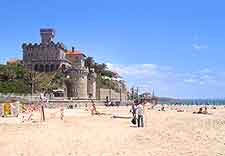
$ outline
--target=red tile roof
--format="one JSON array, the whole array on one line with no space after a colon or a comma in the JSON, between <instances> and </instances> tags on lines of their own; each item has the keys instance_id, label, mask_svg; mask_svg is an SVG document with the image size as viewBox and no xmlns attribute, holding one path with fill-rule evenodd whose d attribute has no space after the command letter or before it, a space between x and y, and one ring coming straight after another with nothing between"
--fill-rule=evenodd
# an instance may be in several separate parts
<instances>
[{"instance_id":1,"label":"red tile roof","mask_svg":"<svg viewBox=\"0 0 225 156\"><path fill-rule=\"evenodd\" d=\"M68 55L83 55L80 51L76 50L72 51L67 50L66 52L65 50L65 54Z\"/></svg>"}]
</instances>

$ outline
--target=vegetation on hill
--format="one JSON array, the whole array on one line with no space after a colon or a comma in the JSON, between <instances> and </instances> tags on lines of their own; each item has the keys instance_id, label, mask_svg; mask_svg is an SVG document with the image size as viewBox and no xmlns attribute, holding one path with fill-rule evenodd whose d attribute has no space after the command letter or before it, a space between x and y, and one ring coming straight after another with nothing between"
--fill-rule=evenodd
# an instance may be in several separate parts
<instances>
[{"instance_id":1,"label":"vegetation on hill","mask_svg":"<svg viewBox=\"0 0 225 156\"><path fill-rule=\"evenodd\" d=\"M119 92L121 90L119 89L125 90L126 88L125 82L122 80L118 80L118 78L121 78L118 73L112 71L108 69L107 65L103 63L102 64L96 63L92 57L87 57L86 62L85 60L85 65L88 69L90 72L92 68L93 69L94 69L97 75L97 79L96 82L98 87L103 88L110 88L115 90Z\"/></svg>"},{"instance_id":2,"label":"vegetation on hill","mask_svg":"<svg viewBox=\"0 0 225 156\"><path fill-rule=\"evenodd\" d=\"M64 76L63 72L48 72L50 73L37 72L29 71L24 68L22 64L18 64L14 63L16 64L7 64L5 65L1 64L0 67L0 93L16 93L21 94L36 93L42 91L43 89L46 91L50 91L54 89L61 88L63 87ZM111 71L108 69L106 64L100 64L95 62L92 57L88 57L86 60L85 65L88 69L90 72L92 68L95 70L97 77L97 86L101 88L109 88L113 89L117 91L120 91L120 89L124 90L126 86L125 85L124 81L120 80L116 80L121 77L116 73Z\"/></svg>"},{"instance_id":3,"label":"vegetation on hill","mask_svg":"<svg viewBox=\"0 0 225 156\"><path fill-rule=\"evenodd\" d=\"M12 64L2 65L1 63L0 68L0 93L16 93L21 94L26 93L24 94L40 92L42 89L47 90L49 90L57 88L62 87L63 83L62 77L60 74L50 73L42 73L29 71L24 69L24 67L20 64Z\"/></svg>"},{"instance_id":4,"label":"vegetation on hill","mask_svg":"<svg viewBox=\"0 0 225 156\"><path fill-rule=\"evenodd\" d=\"M25 83L24 79L23 79L25 72L23 66L19 65L0 65L0 92L3 93L27 93L29 92L29 88Z\"/></svg>"}]
</instances>

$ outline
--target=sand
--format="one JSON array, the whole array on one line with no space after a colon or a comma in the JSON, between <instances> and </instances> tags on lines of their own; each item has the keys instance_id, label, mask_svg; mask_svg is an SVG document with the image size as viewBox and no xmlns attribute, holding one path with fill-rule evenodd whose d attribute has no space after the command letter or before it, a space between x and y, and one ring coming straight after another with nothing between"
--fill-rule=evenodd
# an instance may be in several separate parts
<instances>
[{"instance_id":1,"label":"sand","mask_svg":"<svg viewBox=\"0 0 225 156\"><path fill-rule=\"evenodd\" d=\"M58 109L46 110L47 118L46 122L39 122L39 114L34 115L35 123L29 122L21 123L21 120L14 118L0 118L0 155L3 156L77 156L151 156L225 156L225 108L209 109L210 115L192 114L193 108L186 108L188 112L178 112L172 108L166 107L166 111L150 110L145 110L145 128L138 128L131 124L131 119L125 118L112 118L112 116L126 117L130 117L129 107L115 107L113 108L97 107L98 110L106 115L95 116L91 116L89 112L84 111L84 109L69 110L65 110L65 117L64 121L59 119Z\"/></svg>"}]
</instances>

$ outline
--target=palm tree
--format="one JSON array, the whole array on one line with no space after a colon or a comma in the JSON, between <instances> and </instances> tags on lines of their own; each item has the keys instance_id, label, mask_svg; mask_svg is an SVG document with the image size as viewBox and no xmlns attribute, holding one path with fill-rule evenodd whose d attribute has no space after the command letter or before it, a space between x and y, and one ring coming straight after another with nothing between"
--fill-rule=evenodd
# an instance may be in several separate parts
<instances>
[{"instance_id":1,"label":"palm tree","mask_svg":"<svg viewBox=\"0 0 225 156\"><path fill-rule=\"evenodd\" d=\"M106 71L107 67L107 65L103 63L104 64L101 64L95 63L94 68L96 73L102 75L102 73L104 73Z\"/></svg>"}]
</instances>

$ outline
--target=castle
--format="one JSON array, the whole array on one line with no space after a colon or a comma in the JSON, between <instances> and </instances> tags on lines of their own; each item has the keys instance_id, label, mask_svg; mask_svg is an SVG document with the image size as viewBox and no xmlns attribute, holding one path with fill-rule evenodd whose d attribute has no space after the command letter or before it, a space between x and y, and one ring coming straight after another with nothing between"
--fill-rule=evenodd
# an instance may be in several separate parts
<instances>
[{"instance_id":1,"label":"castle","mask_svg":"<svg viewBox=\"0 0 225 156\"><path fill-rule=\"evenodd\" d=\"M87 99L90 95L94 98L96 98L96 75L93 69L89 71L85 66L85 62L86 56L81 52L72 48L72 50L67 50L64 45L64 44L59 42L55 43L53 39L55 35L55 31L52 29L40 29L41 43L39 44L36 43L34 44L29 43L29 44L24 43L22 46L23 52L23 62L26 69L39 72L52 72L56 71L63 65L66 69L66 78L65 82L66 88L66 92L68 97L73 97L81 99Z\"/></svg>"}]
</instances>

